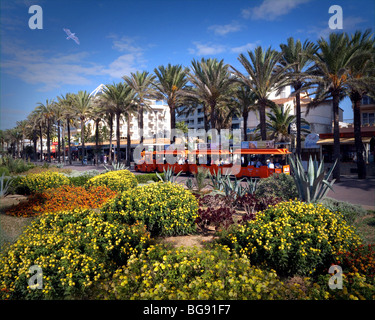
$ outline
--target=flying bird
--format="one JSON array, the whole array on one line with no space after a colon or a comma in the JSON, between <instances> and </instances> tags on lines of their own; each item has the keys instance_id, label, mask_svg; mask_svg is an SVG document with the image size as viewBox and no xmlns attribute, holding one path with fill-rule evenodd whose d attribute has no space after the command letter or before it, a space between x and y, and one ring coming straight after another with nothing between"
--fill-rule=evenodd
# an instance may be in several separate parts
<instances>
[{"instance_id":1,"label":"flying bird","mask_svg":"<svg viewBox=\"0 0 375 320\"><path fill-rule=\"evenodd\" d=\"M67 40L71 39L75 41L79 46L80 43L78 37L75 36L75 33L70 33L72 32L68 29L63 28L64 32L69 36L66 38Z\"/></svg>"}]
</instances>

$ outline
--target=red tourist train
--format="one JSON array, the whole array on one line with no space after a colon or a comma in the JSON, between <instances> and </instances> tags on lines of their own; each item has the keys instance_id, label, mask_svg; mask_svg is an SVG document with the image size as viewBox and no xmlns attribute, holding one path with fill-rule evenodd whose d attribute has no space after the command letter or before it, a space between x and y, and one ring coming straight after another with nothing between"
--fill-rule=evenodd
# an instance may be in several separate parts
<instances>
[{"instance_id":1,"label":"red tourist train","mask_svg":"<svg viewBox=\"0 0 375 320\"><path fill-rule=\"evenodd\" d=\"M175 173L181 172L188 174L195 174L199 167L207 168L212 175L219 171L223 174L232 174L238 178L247 177L266 178L275 173L281 173L290 174L290 167L287 163L287 156L292 153L287 149L263 148L265 149L245 149L241 148L233 151L208 149L206 150L175 150L155 151L141 152L142 160L135 165L135 170L139 172L162 172L171 167ZM170 159L173 159L175 163L172 165Z\"/></svg>"}]
</instances>

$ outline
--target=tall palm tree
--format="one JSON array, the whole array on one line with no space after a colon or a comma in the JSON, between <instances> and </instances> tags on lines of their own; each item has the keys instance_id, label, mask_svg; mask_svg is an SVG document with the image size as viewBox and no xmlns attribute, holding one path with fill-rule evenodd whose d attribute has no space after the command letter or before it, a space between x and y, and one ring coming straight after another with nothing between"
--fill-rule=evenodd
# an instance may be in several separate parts
<instances>
[{"instance_id":1,"label":"tall palm tree","mask_svg":"<svg viewBox=\"0 0 375 320\"><path fill-rule=\"evenodd\" d=\"M144 121L143 117L144 109L150 109L147 99L155 97L156 92L152 84L156 76L150 74L146 71L141 72L137 71L136 73L131 73L131 76L124 76L123 78L127 85L132 89L135 94L135 101L138 106L139 128L141 130L140 143L143 143L144 137L144 132L143 134L144 126Z\"/></svg>"},{"instance_id":2,"label":"tall palm tree","mask_svg":"<svg viewBox=\"0 0 375 320\"><path fill-rule=\"evenodd\" d=\"M57 97L58 100L53 107L54 119L56 121L57 127L57 129L58 145L57 158L59 164L61 161L60 156L61 158L61 147L65 150L65 145L63 142L63 146L61 146L61 136L62 122L65 118L65 112L64 114L65 109L65 105L62 103L60 103L59 97Z\"/></svg>"},{"instance_id":3,"label":"tall palm tree","mask_svg":"<svg viewBox=\"0 0 375 320\"><path fill-rule=\"evenodd\" d=\"M286 85L286 78L283 73L284 68L279 65L282 55L282 53L278 52L270 47L266 50L259 46L252 51L248 51L249 60L243 53L239 55L238 59L246 71L248 75L244 75L232 66L232 68L239 79L242 82L253 90L256 95L260 121L261 140L267 140L266 121L266 107L273 104L269 99L270 93Z\"/></svg>"},{"instance_id":4,"label":"tall palm tree","mask_svg":"<svg viewBox=\"0 0 375 320\"><path fill-rule=\"evenodd\" d=\"M302 89L307 90L306 86L309 75L306 71L311 63L310 56L314 55L317 50L317 45L307 40L302 44L300 40L295 41L293 37L287 38L287 44L281 44L280 47L282 51L281 64L285 66L285 74L289 79L288 83L293 87L296 100L296 125L297 129L296 146L296 154L301 155L301 103L300 94Z\"/></svg>"},{"instance_id":5,"label":"tall palm tree","mask_svg":"<svg viewBox=\"0 0 375 320\"><path fill-rule=\"evenodd\" d=\"M191 70L188 75L188 80L192 83L193 88L185 93L185 96L196 99L198 101L202 102L205 109L209 108L211 123L211 128L214 129L218 127L217 110L217 105L224 100L229 100L229 94L234 82L230 75L228 64L224 64L223 60L219 61L216 59L208 59L202 58L201 61L193 60Z\"/></svg>"},{"instance_id":6,"label":"tall palm tree","mask_svg":"<svg viewBox=\"0 0 375 320\"><path fill-rule=\"evenodd\" d=\"M82 150L81 154L83 163L83 159L86 155L85 143L84 134L85 123L88 119L92 109L92 101L90 95L87 91L79 91L78 94L73 95L73 101L72 103L73 111L76 117L80 120L81 138L81 142Z\"/></svg>"},{"instance_id":7,"label":"tall palm tree","mask_svg":"<svg viewBox=\"0 0 375 320\"><path fill-rule=\"evenodd\" d=\"M327 40L323 38L318 40L319 49L317 53L309 57L314 61L314 65L308 70L312 75L310 76L318 86L316 101L328 97L332 99L333 119L334 124L333 129L334 142L333 149L333 160L337 162L333 172L333 178L340 182L340 144L339 121L339 102L345 96L348 86L361 81L349 78L349 73L350 67L354 64L357 59L361 59L367 53L361 50L359 44L354 45L346 33L337 34L332 32Z\"/></svg>"},{"instance_id":8,"label":"tall palm tree","mask_svg":"<svg viewBox=\"0 0 375 320\"><path fill-rule=\"evenodd\" d=\"M99 96L94 98L93 103L93 107L91 111L89 116L95 123L95 162L97 167L99 165L98 161L99 151L99 132L100 128L99 127L100 123L103 119L104 115L105 115L107 110L106 107L106 103L104 99Z\"/></svg>"},{"instance_id":9,"label":"tall palm tree","mask_svg":"<svg viewBox=\"0 0 375 320\"><path fill-rule=\"evenodd\" d=\"M239 85L235 90L233 96L233 102L235 106L235 112L237 116L241 116L243 119L243 133L244 141L247 141L247 125L249 113L250 111L255 110L256 99L256 95L250 87L246 85Z\"/></svg>"},{"instance_id":10,"label":"tall palm tree","mask_svg":"<svg viewBox=\"0 0 375 320\"><path fill-rule=\"evenodd\" d=\"M166 67L161 65L153 70L158 80L153 84L162 97L166 100L169 107L170 113L170 125L172 131L176 128L176 109L182 105L183 93L187 83L187 75L188 69L184 68L180 65L174 65L168 64Z\"/></svg>"},{"instance_id":11,"label":"tall palm tree","mask_svg":"<svg viewBox=\"0 0 375 320\"><path fill-rule=\"evenodd\" d=\"M73 105L73 96L75 96L71 93L67 93L64 95L62 95L58 97L58 102L61 107L64 111L63 112L63 117L66 122L67 133L68 153L68 160L70 165L72 164L71 149L71 135L70 130L73 120L74 116Z\"/></svg>"},{"instance_id":12,"label":"tall palm tree","mask_svg":"<svg viewBox=\"0 0 375 320\"><path fill-rule=\"evenodd\" d=\"M121 83L111 85L107 85L105 89L104 88L103 98L108 104L112 106L112 109L116 117L116 133L117 153L117 157L116 162L119 163L121 162L120 139L120 117L126 112L129 105L134 104L134 93L130 86L124 83L120 82ZM130 141L130 136L126 138Z\"/></svg>"},{"instance_id":13,"label":"tall palm tree","mask_svg":"<svg viewBox=\"0 0 375 320\"><path fill-rule=\"evenodd\" d=\"M38 105L36 110L40 113L41 117L45 120L46 128L47 148L47 162L51 162L51 147L50 149L51 141L50 137L51 129L51 125L54 115L53 110L55 102L54 99L50 100L47 99L45 103L38 102Z\"/></svg>"},{"instance_id":14,"label":"tall palm tree","mask_svg":"<svg viewBox=\"0 0 375 320\"><path fill-rule=\"evenodd\" d=\"M354 47L359 46L361 51L367 51L368 55L363 54L362 58L355 59L353 64L349 67L348 82L349 87L348 94L352 103L354 119L354 132L355 144L357 159L358 179L366 179L366 165L363 154L364 154L364 148L361 135L361 116L360 107L363 96L374 90L375 84L375 39L370 30L366 30L364 33L358 31L351 36L351 46ZM350 83L353 78L354 82Z\"/></svg>"}]
</instances>

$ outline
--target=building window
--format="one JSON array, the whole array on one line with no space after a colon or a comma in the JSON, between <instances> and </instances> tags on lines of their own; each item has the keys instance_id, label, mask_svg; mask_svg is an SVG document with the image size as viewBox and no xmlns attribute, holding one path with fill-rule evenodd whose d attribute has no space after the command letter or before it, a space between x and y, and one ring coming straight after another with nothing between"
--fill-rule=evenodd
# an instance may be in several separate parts
<instances>
[{"instance_id":1,"label":"building window","mask_svg":"<svg viewBox=\"0 0 375 320\"><path fill-rule=\"evenodd\" d=\"M374 99L371 98L367 96L363 96L362 100L362 104L365 105L375 104L375 103Z\"/></svg>"},{"instance_id":2,"label":"building window","mask_svg":"<svg viewBox=\"0 0 375 320\"><path fill-rule=\"evenodd\" d=\"M375 117L375 113L362 113L362 124L365 125L374 125Z\"/></svg>"}]
</instances>

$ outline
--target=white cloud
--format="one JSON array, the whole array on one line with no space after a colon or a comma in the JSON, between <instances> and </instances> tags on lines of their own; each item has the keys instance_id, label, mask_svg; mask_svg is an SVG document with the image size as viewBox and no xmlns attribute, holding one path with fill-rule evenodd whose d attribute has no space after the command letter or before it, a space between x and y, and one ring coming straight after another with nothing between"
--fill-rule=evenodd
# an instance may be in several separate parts
<instances>
[{"instance_id":1,"label":"white cloud","mask_svg":"<svg viewBox=\"0 0 375 320\"><path fill-rule=\"evenodd\" d=\"M248 8L242 10L242 16L245 18L250 18L256 20L267 20L271 21L281 16L289 13L295 8L300 5L312 0L264 0L260 5L256 7Z\"/></svg>"},{"instance_id":2,"label":"white cloud","mask_svg":"<svg viewBox=\"0 0 375 320\"><path fill-rule=\"evenodd\" d=\"M226 49L226 47L222 45L207 43L208 44L203 44L198 42L194 42L195 47L194 49L190 48L189 51L190 54L194 54L199 56L204 55L215 55L224 52Z\"/></svg>"},{"instance_id":3,"label":"white cloud","mask_svg":"<svg viewBox=\"0 0 375 320\"><path fill-rule=\"evenodd\" d=\"M241 25L237 22L232 22L232 23L224 25L213 25L208 27L208 30L213 31L215 34L223 36L229 33L236 32L241 30Z\"/></svg>"},{"instance_id":4,"label":"white cloud","mask_svg":"<svg viewBox=\"0 0 375 320\"><path fill-rule=\"evenodd\" d=\"M110 77L115 78L121 78L125 75L130 75L131 72L136 72L139 68L140 66L138 62L137 64L137 59L138 59L137 55L131 54L125 54L120 56L109 65L109 67L103 70L103 73L108 74Z\"/></svg>"},{"instance_id":5,"label":"white cloud","mask_svg":"<svg viewBox=\"0 0 375 320\"><path fill-rule=\"evenodd\" d=\"M139 46L135 45L135 39L125 36L120 37L117 35L112 34L108 37L113 39L113 44L112 48L120 52L127 52L138 53L144 51L142 50L144 49Z\"/></svg>"},{"instance_id":6,"label":"white cloud","mask_svg":"<svg viewBox=\"0 0 375 320\"><path fill-rule=\"evenodd\" d=\"M83 52L75 54L65 55L62 54L52 55L48 52L43 50L33 50L25 49L17 45L11 45L7 44L6 49L2 52L7 56L2 59L1 68L6 73L22 80L27 83L34 84L43 84L39 91L48 91L52 89L57 88L65 84L82 85L92 84L88 77L102 72L102 67L98 65L86 61L88 53Z\"/></svg>"},{"instance_id":7,"label":"white cloud","mask_svg":"<svg viewBox=\"0 0 375 320\"><path fill-rule=\"evenodd\" d=\"M49 91L60 87L64 85L74 85L81 86L94 84L92 77L102 76L109 77L120 80L122 76L135 72L141 68L145 68L145 60L143 56L143 51L130 40L125 38L120 38L113 41L113 47L124 53L107 64L101 64L90 61L90 54L87 52L82 52L67 54L58 54L45 50L28 49L22 44L18 42L11 43L8 41L2 45L2 53L1 68L3 72L30 84L35 84L40 86L39 91Z\"/></svg>"},{"instance_id":8,"label":"white cloud","mask_svg":"<svg viewBox=\"0 0 375 320\"><path fill-rule=\"evenodd\" d=\"M246 45L231 48L231 52L236 53L242 53L252 50L256 47L256 43L249 43L245 44Z\"/></svg>"},{"instance_id":9,"label":"white cloud","mask_svg":"<svg viewBox=\"0 0 375 320\"><path fill-rule=\"evenodd\" d=\"M241 53L246 52L249 50L253 50L256 46L259 41L257 41L253 43L247 43L241 46L233 47L223 45L219 44L208 43L204 44L199 42L194 42L195 48L190 48L188 49L189 53L195 55L199 56L214 55L225 52L230 53L238 54Z\"/></svg>"}]
</instances>

